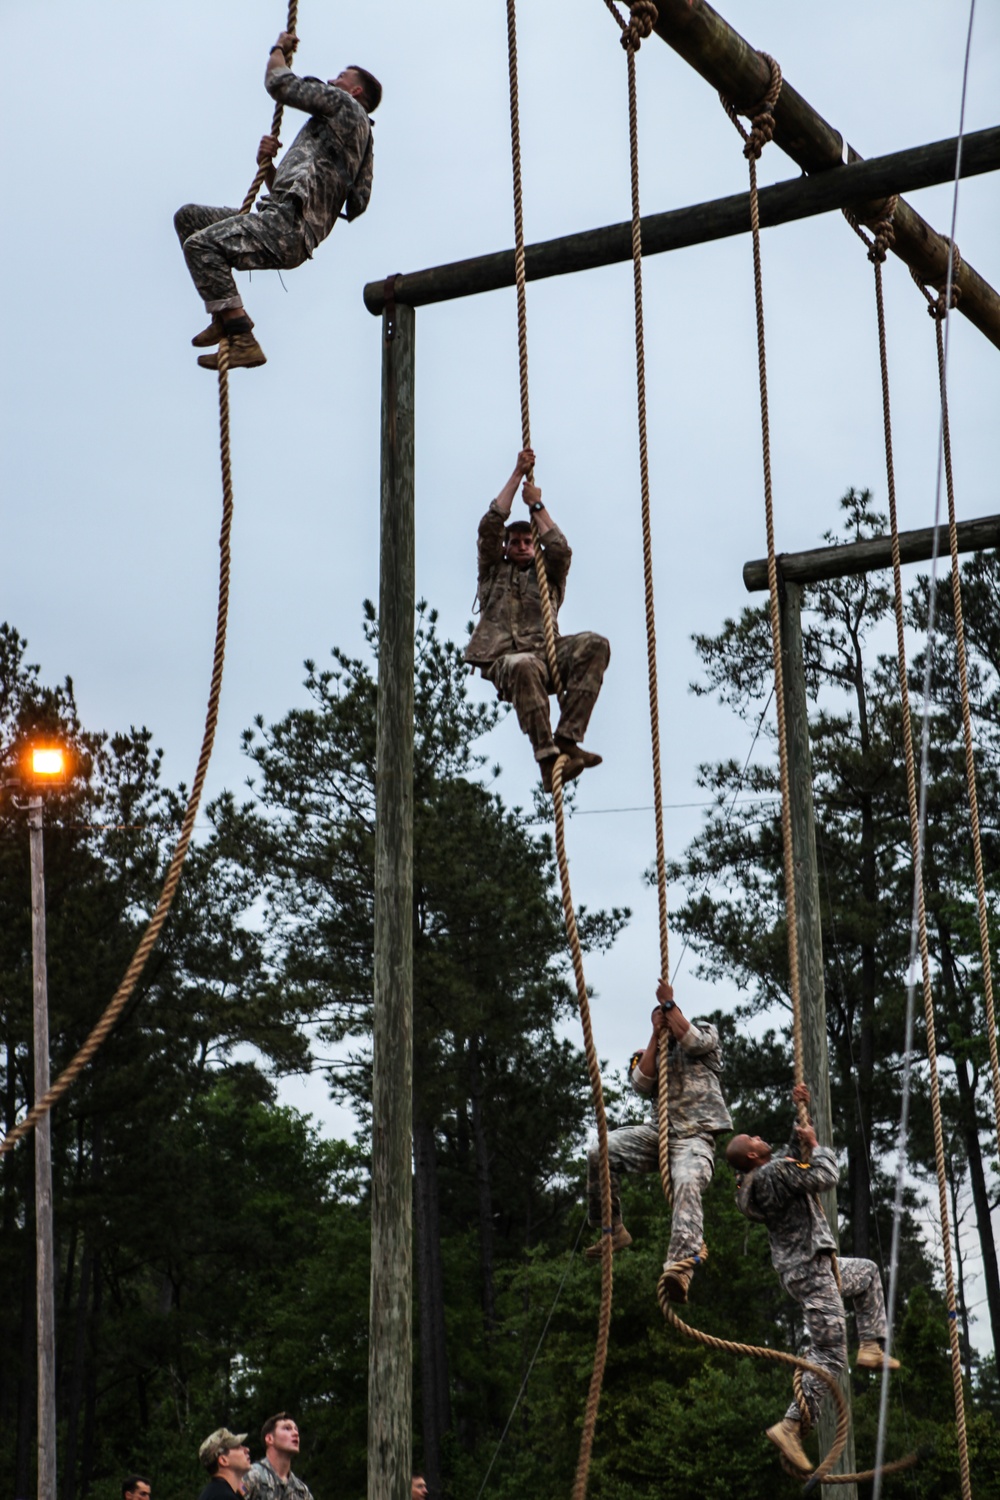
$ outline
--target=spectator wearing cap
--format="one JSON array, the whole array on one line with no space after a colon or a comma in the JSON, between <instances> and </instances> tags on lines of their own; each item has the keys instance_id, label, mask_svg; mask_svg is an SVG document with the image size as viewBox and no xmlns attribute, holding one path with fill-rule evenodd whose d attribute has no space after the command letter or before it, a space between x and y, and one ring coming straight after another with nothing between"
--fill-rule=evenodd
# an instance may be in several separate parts
<instances>
[{"instance_id":1,"label":"spectator wearing cap","mask_svg":"<svg viewBox=\"0 0 1000 1500\"><path fill-rule=\"evenodd\" d=\"M247 1434L234 1434L224 1427L210 1434L199 1447L199 1460L210 1475L210 1480L199 1496L199 1500L230 1500L233 1492L243 1495L243 1478L251 1468L249 1450L245 1441Z\"/></svg>"},{"instance_id":2,"label":"spectator wearing cap","mask_svg":"<svg viewBox=\"0 0 1000 1500\"><path fill-rule=\"evenodd\" d=\"M266 1419L261 1430L261 1440L265 1450L264 1458L254 1463L246 1478L245 1493L249 1500L312 1500L311 1493L305 1483L292 1472L292 1461L299 1456L300 1436L295 1419L287 1412L280 1412Z\"/></svg>"}]
</instances>

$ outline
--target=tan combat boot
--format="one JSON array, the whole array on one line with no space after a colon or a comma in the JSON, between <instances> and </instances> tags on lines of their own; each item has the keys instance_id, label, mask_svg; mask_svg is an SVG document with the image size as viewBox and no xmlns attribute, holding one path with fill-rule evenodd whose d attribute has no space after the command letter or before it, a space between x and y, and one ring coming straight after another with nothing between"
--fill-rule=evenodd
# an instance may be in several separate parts
<instances>
[{"instance_id":1,"label":"tan combat boot","mask_svg":"<svg viewBox=\"0 0 1000 1500\"><path fill-rule=\"evenodd\" d=\"M591 769L603 763L603 757L599 754L585 749L574 741L557 734L555 738L555 742L560 752L567 755L573 760L579 759L582 763L584 769Z\"/></svg>"},{"instance_id":2,"label":"tan combat boot","mask_svg":"<svg viewBox=\"0 0 1000 1500\"><path fill-rule=\"evenodd\" d=\"M213 314L210 324L203 330L192 338L191 343L195 348L210 348L218 343L224 331L224 322L217 314ZM253 322L248 316L240 320L240 331L246 332L252 330L254 326Z\"/></svg>"},{"instance_id":3,"label":"tan combat boot","mask_svg":"<svg viewBox=\"0 0 1000 1500\"><path fill-rule=\"evenodd\" d=\"M582 752L578 752L564 761L561 774L563 787L581 774L585 767L585 763L582 757ZM555 755L547 757L540 762L542 785L545 792L551 794L552 790L553 772L559 754L564 752L559 752Z\"/></svg>"},{"instance_id":4,"label":"tan combat boot","mask_svg":"<svg viewBox=\"0 0 1000 1500\"><path fill-rule=\"evenodd\" d=\"M802 1448L801 1441L800 1422L786 1416L778 1423L767 1429L766 1436L782 1453L794 1467L804 1474L812 1473L813 1466Z\"/></svg>"},{"instance_id":5,"label":"tan combat boot","mask_svg":"<svg viewBox=\"0 0 1000 1500\"><path fill-rule=\"evenodd\" d=\"M880 1370L884 1367L891 1371L900 1369L900 1363L896 1358L886 1355L880 1343L874 1340L863 1340L859 1346L855 1361L855 1367L872 1370Z\"/></svg>"},{"instance_id":6,"label":"tan combat boot","mask_svg":"<svg viewBox=\"0 0 1000 1500\"><path fill-rule=\"evenodd\" d=\"M611 1237L612 1252L614 1253L627 1247L632 1244L632 1237L622 1222L615 1225ZM586 1259L593 1262L601 1259L602 1252L603 1234L597 1242L586 1247L584 1253Z\"/></svg>"},{"instance_id":7,"label":"tan combat boot","mask_svg":"<svg viewBox=\"0 0 1000 1500\"><path fill-rule=\"evenodd\" d=\"M228 365L229 369L242 368L254 368L266 364L266 356L250 331L228 335ZM200 356L196 362L202 368L213 371L218 370L219 364L218 352Z\"/></svg>"}]
</instances>

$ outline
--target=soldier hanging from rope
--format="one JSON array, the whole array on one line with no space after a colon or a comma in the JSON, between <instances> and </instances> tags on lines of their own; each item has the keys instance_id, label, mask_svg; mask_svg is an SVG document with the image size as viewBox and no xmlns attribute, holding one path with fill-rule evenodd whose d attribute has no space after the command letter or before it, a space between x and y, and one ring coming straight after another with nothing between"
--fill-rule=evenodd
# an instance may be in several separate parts
<instances>
[{"instance_id":1,"label":"soldier hanging from rope","mask_svg":"<svg viewBox=\"0 0 1000 1500\"><path fill-rule=\"evenodd\" d=\"M253 215L232 208L187 204L175 213L174 222L192 278L212 319L208 327L191 340L196 348L208 348L227 335L230 367L256 367L266 362L232 275L232 270L291 269L301 265L330 233L344 206L349 221L366 211L371 191L373 162L370 115L381 101L381 85L368 71L354 64L326 83L315 77L297 77L287 65L299 42L290 32L282 32L269 55L264 85L275 100L310 115L277 168L272 165L281 143L273 136L262 137L257 159L260 166L269 163L264 180L270 192ZM218 369L218 354L200 355L198 365L211 370Z\"/></svg>"},{"instance_id":2,"label":"soldier hanging from rope","mask_svg":"<svg viewBox=\"0 0 1000 1500\"><path fill-rule=\"evenodd\" d=\"M631 1236L621 1220L620 1173L625 1172L657 1172L659 1164L658 1093L658 1054L661 1044L668 1046L668 1120L672 1213L671 1236L663 1280L672 1301L685 1302L694 1267L703 1257L703 1195L713 1177L716 1134L733 1129L719 1081L723 1068L717 1028L705 1019L689 1021L674 1001L672 986L661 979L656 991L658 1004L652 1013L653 1032L644 1051L633 1055L630 1068L631 1083L636 1092L652 1101L652 1122L622 1127L608 1134L608 1155L611 1174L613 1251L631 1244ZM590 1224L601 1226L599 1156L595 1147L588 1156L588 1199ZM585 1250L588 1259L600 1261L600 1241Z\"/></svg>"},{"instance_id":3,"label":"soldier hanging from rope","mask_svg":"<svg viewBox=\"0 0 1000 1500\"><path fill-rule=\"evenodd\" d=\"M478 533L478 602L482 615L465 652L465 661L478 667L502 700L513 703L520 727L532 743L545 791L552 790L552 770L559 754L569 757L562 774L564 784L602 762L602 757L581 747L610 656L609 642L592 631L556 637L556 657L565 692L560 719L553 736L548 697L555 690L547 662L531 522L508 522L514 496L523 478L523 501L534 518L543 553L554 622L563 599L572 555L568 542L543 505L540 488L527 480L536 462L533 451L521 450L514 471L481 520Z\"/></svg>"},{"instance_id":4,"label":"soldier hanging from rope","mask_svg":"<svg viewBox=\"0 0 1000 1500\"><path fill-rule=\"evenodd\" d=\"M737 1172L737 1206L746 1217L767 1225L772 1261L782 1286L802 1306L808 1339L804 1358L836 1375L847 1366L845 1301L853 1304L858 1327L859 1345L855 1366L867 1369L899 1369L899 1361L885 1355L886 1319L883 1292L877 1265L868 1259L843 1258L834 1263L837 1244L818 1198L821 1193L836 1188L840 1174L832 1150L819 1145L813 1126L796 1124L794 1137L780 1157L758 1136L736 1135L727 1147L727 1159ZM794 1400L782 1420L765 1433L799 1472L812 1473L812 1466L800 1443L803 1433L815 1422L828 1387L816 1377L804 1372L800 1383L808 1416L804 1419ZM793 1088L793 1102L808 1105L811 1097L805 1083Z\"/></svg>"}]
</instances>

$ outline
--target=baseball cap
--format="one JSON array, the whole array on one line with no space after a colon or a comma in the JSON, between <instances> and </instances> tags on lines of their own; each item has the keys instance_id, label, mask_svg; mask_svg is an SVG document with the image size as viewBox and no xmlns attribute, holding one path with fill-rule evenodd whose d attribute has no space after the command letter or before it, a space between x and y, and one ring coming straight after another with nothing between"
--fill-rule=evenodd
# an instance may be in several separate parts
<instances>
[{"instance_id":1,"label":"baseball cap","mask_svg":"<svg viewBox=\"0 0 1000 1500\"><path fill-rule=\"evenodd\" d=\"M199 1449L199 1459L205 1468L211 1470L221 1454L231 1449L240 1447L244 1445L247 1434L234 1434L224 1427L214 1431L204 1440Z\"/></svg>"}]
</instances>

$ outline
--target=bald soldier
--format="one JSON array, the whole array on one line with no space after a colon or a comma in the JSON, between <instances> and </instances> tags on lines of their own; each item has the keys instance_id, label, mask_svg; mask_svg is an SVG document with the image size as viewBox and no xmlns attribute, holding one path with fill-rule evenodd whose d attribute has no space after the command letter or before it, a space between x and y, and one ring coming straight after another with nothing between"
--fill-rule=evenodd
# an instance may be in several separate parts
<instances>
[{"instance_id":1,"label":"bald soldier","mask_svg":"<svg viewBox=\"0 0 1000 1500\"><path fill-rule=\"evenodd\" d=\"M864 1258L838 1258L841 1292L834 1266L836 1243L818 1196L837 1187L839 1172L832 1149L819 1145L812 1123L795 1126L793 1139L780 1156L760 1136L736 1135L727 1147L727 1159L737 1172L737 1206L747 1218L767 1225L772 1261L782 1286L802 1307L808 1339L802 1356L835 1376L847 1367L845 1301L854 1305L860 1343L855 1365L868 1369L899 1369L899 1362L885 1354L886 1320L883 1293L877 1265ZM802 1474L813 1470L801 1444L802 1422L794 1399L782 1420L767 1430L767 1436ZM815 1423L828 1389L824 1380L802 1371L801 1386L811 1425ZM806 1084L797 1084L792 1093L794 1103L809 1106L810 1094Z\"/></svg>"},{"instance_id":2,"label":"bald soldier","mask_svg":"<svg viewBox=\"0 0 1000 1500\"><path fill-rule=\"evenodd\" d=\"M541 489L527 479L536 464L533 450L521 450L514 470L478 525L478 603L481 614L464 656L496 688L499 698L514 705L521 731L530 739L545 791L552 791L552 770L560 753L568 757L562 772L563 783L600 764L602 757L581 747L610 656L609 642L593 631L560 637L556 623L572 558L571 547L543 504ZM555 690L546 655L541 602L535 562L535 544L530 521L508 522L515 494L523 479L522 497L537 530L552 609L557 663L565 694L555 734L551 726L549 696Z\"/></svg>"},{"instance_id":3,"label":"bald soldier","mask_svg":"<svg viewBox=\"0 0 1000 1500\"><path fill-rule=\"evenodd\" d=\"M671 1236L662 1284L671 1300L685 1303L694 1265L698 1264L703 1246L703 1195L713 1177L716 1135L733 1127L721 1088L722 1059L717 1028L705 1019L689 1021L674 1000L672 985L661 979L656 990L658 1003L652 1014L652 1035L643 1052L634 1054L629 1076L634 1090L651 1101L651 1122L610 1131L608 1141L612 1204L612 1248L616 1251L631 1244L631 1236L622 1222L620 1179L622 1172L656 1172L659 1166L658 1092L660 1048L667 1047L667 1113L672 1206ZM601 1203L598 1149L594 1147L588 1157L589 1223L601 1227ZM601 1258L600 1240L584 1252L590 1260Z\"/></svg>"}]
</instances>

